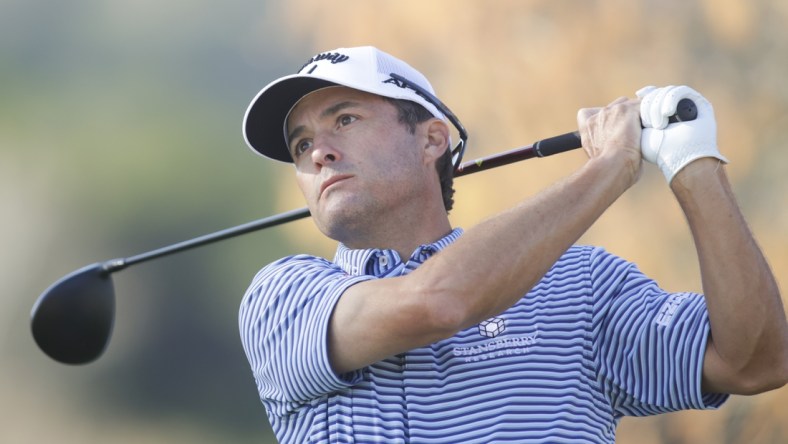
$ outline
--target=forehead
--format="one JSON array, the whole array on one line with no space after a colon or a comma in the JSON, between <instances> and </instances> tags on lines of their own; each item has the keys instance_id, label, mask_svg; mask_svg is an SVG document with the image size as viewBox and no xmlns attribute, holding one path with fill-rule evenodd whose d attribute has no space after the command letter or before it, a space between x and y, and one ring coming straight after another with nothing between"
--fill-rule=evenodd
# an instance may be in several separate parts
<instances>
[{"instance_id":1,"label":"forehead","mask_svg":"<svg viewBox=\"0 0 788 444\"><path fill-rule=\"evenodd\" d=\"M349 102L360 105L374 105L386 102L381 96L350 88L342 86L333 86L314 91L301 98L293 107L287 117L287 125L291 121L306 113L320 113L338 103Z\"/></svg>"}]
</instances>

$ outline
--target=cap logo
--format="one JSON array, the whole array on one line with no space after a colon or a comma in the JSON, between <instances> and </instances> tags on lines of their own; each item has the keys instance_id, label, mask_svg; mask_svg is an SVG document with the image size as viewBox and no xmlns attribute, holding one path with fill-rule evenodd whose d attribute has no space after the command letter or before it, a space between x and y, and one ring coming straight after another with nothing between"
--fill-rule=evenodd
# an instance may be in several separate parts
<instances>
[{"instance_id":1,"label":"cap logo","mask_svg":"<svg viewBox=\"0 0 788 444\"><path fill-rule=\"evenodd\" d=\"M326 52L328 53L321 53L314 56L301 67L297 72L300 73L306 69L309 65L320 61L327 60L332 64L340 63L348 60L349 56L339 53ZM315 70L316 66L315 66L307 73L310 74Z\"/></svg>"},{"instance_id":2,"label":"cap logo","mask_svg":"<svg viewBox=\"0 0 788 444\"><path fill-rule=\"evenodd\" d=\"M408 84L404 81L397 79L393 77L388 77L390 78L386 80L382 83L393 84L403 89L408 87Z\"/></svg>"},{"instance_id":3,"label":"cap logo","mask_svg":"<svg viewBox=\"0 0 788 444\"><path fill-rule=\"evenodd\" d=\"M426 102L432 103L433 99L425 94L417 88L416 88L408 81L401 80L396 78L393 76L381 83L388 84L393 84L398 87L404 89L410 89L416 94L428 101Z\"/></svg>"}]
</instances>

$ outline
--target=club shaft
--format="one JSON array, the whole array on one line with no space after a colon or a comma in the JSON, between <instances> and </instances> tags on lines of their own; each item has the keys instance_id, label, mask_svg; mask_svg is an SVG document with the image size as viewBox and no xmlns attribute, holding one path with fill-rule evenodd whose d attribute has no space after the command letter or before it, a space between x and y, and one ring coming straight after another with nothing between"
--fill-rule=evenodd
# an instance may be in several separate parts
<instances>
[{"instance_id":1,"label":"club shaft","mask_svg":"<svg viewBox=\"0 0 788 444\"><path fill-rule=\"evenodd\" d=\"M284 224L310 216L309 208L300 208L229 228L126 258L115 259L107 261L102 264L106 272L114 272L132 265L224 240L263 229ZM566 151L572 150L580 147L580 139L576 132L571 132L562 135L542 140L531 145L518 148L463 163L455 170L455 178L536 157L544 157Z\"/></svg>"},{"instance_id":2,"label":"club shaft","mask_svg":"<svg viewBox=\"0 0 788 444\"><path fill-rule=\"evenodd\" d=\"M463 163L455 170L454 177L459 177L493 168L536 157L544 157L579 148L581 147L580 138L578 132L571 132L538 141L531 145L517 148L485 157L475 160Z\"/></svg>"}]
</instances>

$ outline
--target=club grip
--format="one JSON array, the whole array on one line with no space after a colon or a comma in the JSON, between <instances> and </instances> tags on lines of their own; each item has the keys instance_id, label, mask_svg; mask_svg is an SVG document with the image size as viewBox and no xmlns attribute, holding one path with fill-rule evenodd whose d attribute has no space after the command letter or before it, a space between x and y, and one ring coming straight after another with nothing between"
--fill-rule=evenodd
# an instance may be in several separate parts
<instances>
[{"instance_id":1,"label":"club grip","mask_svg":"<svg viewBox=\"0 0 788 444\"><path fill-rule=\"evenodd\" d=\"M532 145L537 157L544 157L579 148L582 146L579 132L575 131L538 141ZM669 117L669 123L685 122L697 119L697 107L691 99L685 98L678 102L676 114Z\"/></svg>"},{"instance_id":2,"label":"club grip","mask_svg":"<svg viewBox=\"0 0 788 444\"><path fill-rule=\"evenodd\" d=\"M535 152L538 157L544 157L579 148L582 146L581 140L579 132L575 131L537 141L533 146Z\"/></svg>"},{"instance_id":3,"label":"club grip","mask_svg":"<svg viewBox=\"0 0 788 444\"><path fill-rule=\"evenodd\" d=\"M678 102L677 107L676 114L669 117L669 123L683 122L695 120L697 117L698 110L695 104L692 100L688 98L684 98Z\"/></svg>"}]
</instances>

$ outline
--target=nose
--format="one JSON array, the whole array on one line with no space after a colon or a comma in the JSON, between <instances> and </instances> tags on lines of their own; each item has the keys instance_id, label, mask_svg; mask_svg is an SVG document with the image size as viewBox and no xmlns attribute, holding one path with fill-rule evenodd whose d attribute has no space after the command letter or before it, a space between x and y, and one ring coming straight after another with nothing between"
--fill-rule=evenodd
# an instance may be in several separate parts
<instances>
[{"instance_id":1,"label":"nose","mask_svg":"<svg viewBox=\"0 0 788 444\"><path fill-rule=\"evenodd\" d=\"M316 135L313 139L314 146L311 153L313 162L321 167L340 160L341 158L341 153L335 146L331 137L324 135Z\"/></svg>"}]
</instances>

